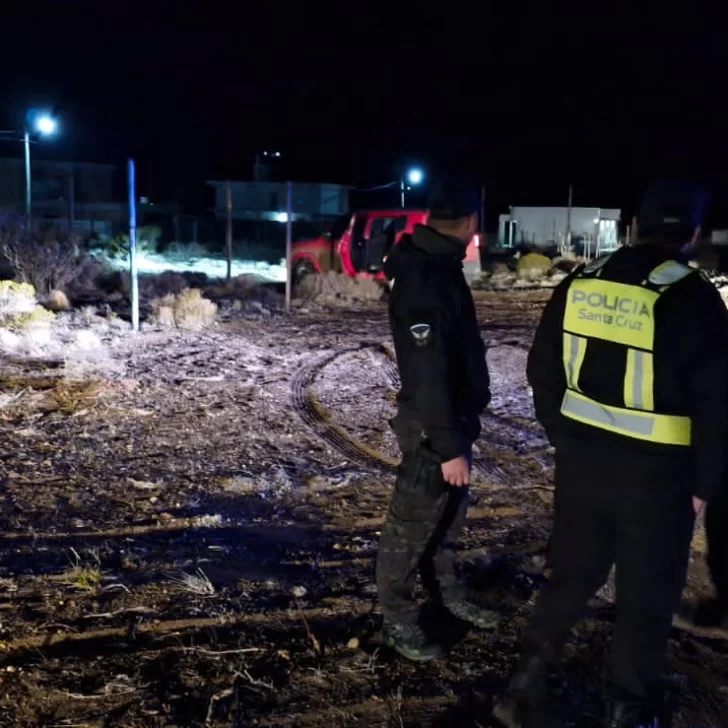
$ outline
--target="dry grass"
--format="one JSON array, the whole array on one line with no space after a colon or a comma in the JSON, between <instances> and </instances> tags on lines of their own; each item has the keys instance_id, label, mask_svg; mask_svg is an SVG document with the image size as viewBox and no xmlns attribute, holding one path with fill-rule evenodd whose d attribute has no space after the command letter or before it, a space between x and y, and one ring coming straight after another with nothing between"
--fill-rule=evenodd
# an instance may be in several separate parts
<instances>
[{"instance_id":1,"label":"dry grass","mask_svg":"<svg viewBox=\"0 0 728 728\"><path fill-rule=\"evenodd\" d=\"M296 296L299 300L331 304L335 303L346 304L354 302L373 301L378 301L382 299L384 292L384 287L381 282L366 278L352 278L343 274L332 272L328 272L323 274L306 276L297 287Z\"/></svg>"},{"instance_id":2,"label":"dry grass","mask_svg":"<svg viewBox=\"0 0 728 728\"><path fill-rule=\"evenodd\" d=\"M63 291L55 290L50 292L47 298L46 303L47 308L54 312L67 311L71 308L69 300Z\"/></svg>"},{"instance_id":3,"label":"dry grass","mask_svg":"<svg viewBox=\"0 0 728 728\"><path fill-rule=\"evenodd\" d=\"M201 330L211 325L215 322L217 314L217 305L204 297L199 289L187 288L177 295L169 294L160 299L153 301L152 306L153 313L152 318L153 322L163 327L174 327L187 330Z\"/></svg>"}]
</instances>

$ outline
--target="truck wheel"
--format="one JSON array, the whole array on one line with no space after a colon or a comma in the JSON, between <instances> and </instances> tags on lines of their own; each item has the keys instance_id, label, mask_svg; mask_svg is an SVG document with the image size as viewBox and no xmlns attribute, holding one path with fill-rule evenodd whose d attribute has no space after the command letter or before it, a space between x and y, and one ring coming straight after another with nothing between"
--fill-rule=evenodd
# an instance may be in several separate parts
<instances>
[{"instance_id":1,"label":"truck wheel","mask_svg":"<svg viewBox=\"0 0 728 728\"><path fill-rule=\"evenodd\" d=\"M308 276L316 274L316 269L310 261L305 260L301 260L294 266L293 277L294 283L298 285Z\"/></svg>"}]
</instances>

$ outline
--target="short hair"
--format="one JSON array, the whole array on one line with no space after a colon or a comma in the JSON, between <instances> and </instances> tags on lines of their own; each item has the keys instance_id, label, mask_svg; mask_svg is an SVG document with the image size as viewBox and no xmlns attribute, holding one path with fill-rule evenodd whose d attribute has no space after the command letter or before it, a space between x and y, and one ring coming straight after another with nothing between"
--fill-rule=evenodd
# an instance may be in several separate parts
<instances>
[{"instance_id":1,"label":"short hair","mask_svg":"<svg viewBox=\"0 0 728 728\"><path fill-rule=\"evenodd\" d=\"M447 223L453 223L455 227L474 214L479 213L481 201L476 187L465 181L448 178L435 181L431 186L428 207L430 220Z\"/></svg>"}]
</instances>

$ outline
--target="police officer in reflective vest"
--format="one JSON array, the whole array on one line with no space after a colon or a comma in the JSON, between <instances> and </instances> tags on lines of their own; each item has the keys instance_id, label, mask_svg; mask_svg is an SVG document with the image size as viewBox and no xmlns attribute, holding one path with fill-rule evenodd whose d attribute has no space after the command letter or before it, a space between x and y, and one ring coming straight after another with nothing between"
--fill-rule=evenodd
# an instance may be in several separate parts
<instances>
[{"instance_id":1,"label":"police officer in reflective vest","mask_svg":"<svg viewBox=\"0 0 728 728\"><path fill-rule=\"evenodd\" d=\"M658 186L649 191L632 230L632 244L578 269L556 289L544 312L529 355L528 370L537 416L555 448L555 504L550 556L553 573L541 592L524 639L524 652L504 698L495 705L494 716L509 728L545 726L546 674L591 596L603 585L616 563L617 614L606 674L606 726L625 728L663 728L671 723L663 697L662 676L669 631L685 580L695 515L724 488L728 434L728 313L716 289L702 273L681 262L681 250L699 235L705 198L699 189L676 184Z\"/></svg>"}]
</instances>

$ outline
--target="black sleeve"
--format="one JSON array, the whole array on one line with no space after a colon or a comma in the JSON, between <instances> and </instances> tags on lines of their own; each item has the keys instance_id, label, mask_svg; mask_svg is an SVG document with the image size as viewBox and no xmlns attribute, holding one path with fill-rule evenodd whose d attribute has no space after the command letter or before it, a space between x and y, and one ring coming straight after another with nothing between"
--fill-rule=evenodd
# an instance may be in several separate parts
<instances>
[{"instance_id":1,"label":"black sleeve","mask_svg":"<svg viewBox=\"0 0 728 728\"><path fill-rule=\"evenodd\" d=\"M408 379L416 408L421 418L432 448L445 462L467 454L471 445L459 427L452 388L453 376L452 356L457 350L457 313L446 297L433 295L431 291L423 307L410 307L399 324L405 328L401 333L401 341L406 350L407 371L402 373Z\"/></svg>"},{"instance_id":2,"label":"black sleeve","mask_svg":"<svg viewBox=\"0 0 728 728\"><path fill-rule=\"evenodd\" d=\"M566 297L571 276L560 283L554 291L544 310L528 355L527 368L527 378L532 389L537 420L541 423L551 442L559 420L562 401L566 388L566 380L563 363L563 320L566 302Z\"/></svg>"},{"instance_id":3,"label":"black sleeve","mask_svg":"<svg viewBox=\"0 0 728 728\"><path fill-rule=\"evenodd\" d=\"M674 340L680 362L680 371L688 385L695 470L694 475L694 495L706 501L710 500L728 485L728 311L719 294L708 281L700 279L691 282L693 293L688 302L685 297L674 297L673 312Z\"/></svg>"}]
</instances>

